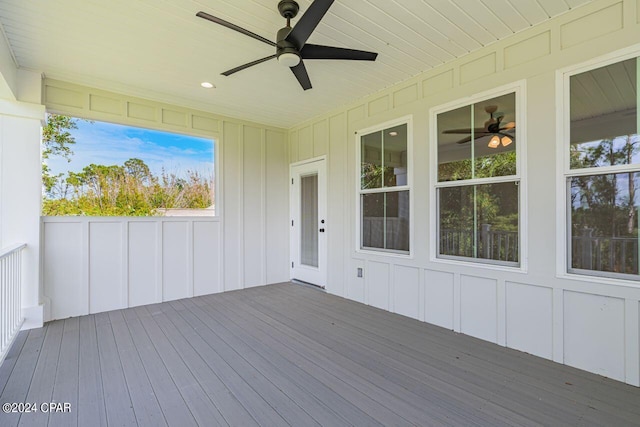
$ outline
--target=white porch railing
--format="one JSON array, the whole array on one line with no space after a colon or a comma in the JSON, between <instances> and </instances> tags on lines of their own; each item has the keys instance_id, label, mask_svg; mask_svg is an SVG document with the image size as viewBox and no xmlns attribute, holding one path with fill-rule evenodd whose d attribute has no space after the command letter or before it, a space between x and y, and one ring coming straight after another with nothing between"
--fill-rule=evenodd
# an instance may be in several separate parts
<instances>
[{"instance_id":1,"label":"white porch railing","mask_svg":"<svg viewBox=\"0 0 640 427\"><path fill-rule=\"evenodd\" d=\"M23 319L21 311L22 261L22 251L26 246L26 244L20 244L0 250L0 364L2 363L12 343L23 323Z\"/></svg>"}]
</instances>

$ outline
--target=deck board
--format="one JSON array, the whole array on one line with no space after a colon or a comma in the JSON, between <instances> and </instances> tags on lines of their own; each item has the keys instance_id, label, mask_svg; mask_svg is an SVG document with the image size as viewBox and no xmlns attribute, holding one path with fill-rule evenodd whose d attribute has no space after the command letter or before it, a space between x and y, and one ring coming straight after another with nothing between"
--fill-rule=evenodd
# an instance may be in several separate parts
<instances>
[{"instance_id":1,"label":"deck board","mask_svg":"<svg viewBox=\"0 0 640 427\"><path fill-rule=\"evenodd\" d=\"M57 370L62 339L64 320L59 320L51 323L46 332L40 355L38 359L25 402L31 402L36 403L36 406L39 410L39 404L52 401L55 378L55 374ZM37 426L47 426L49 419L49 413L47 412L38 410L37 412L22 414L18 425L26 427Z\"/></svg>"},{"instance_id":2,"label":"deck board","mask_svg":"<svg viewBox=\"0 0 640 427\"><path fill-rule=\"evenodd\" d=\"M0 369L0 402L70 402L73 412L64 414L0 414L0 426L96 426L119 425L126 426L165 425L182 427L224 425L305 426L330 425L493 425L593 425L640 426L640 389L625 384L344 299L306 287L287 283L243 290L51 322L43 328L20 333Z\"/></svg>"},{"instance_id":3,"label":"deck board","mask_svg":"<svg viewBox=\"0 0 640 427\"><path fill-rule=\"evenodd\" d=\"M628 422L637 422L640 417L640 405L628 406L628 386L606 378L593 375L519 352L500 348L483 342L482 347L492 347L491 356L485 359L476 357L475 346L455 361L455 368L458 372L473 370L491 377L485 381L497 378L501 384L507 384L507 389L517 388L517 394L529 395L528 406L539 412L535 405L542 401L546 401L544 409L547 414L553 409L555 414L565 414L575 409L578 416L587 406L597 407L597 412L590 414L591 418L604 414L607 418L600 421L604 423L614 421L609 415L617 413ZM390 348L398 352L393 356L402 359L411 358L418 363L423 363L432 356L438 357L442 363L452 359L451 346L442 344L445 334L437 340L425 340L420 336L414 336L413 340L403 343L396 338L402 330L386 328L386 323L373 334L366 330L367 326L358 315L349 318L336 309L331 315L349 322L349 329L374 345L376 349L388 353ZM608 394L597 394L597 404L594 406L594 392L602 381L617 387ZM299 304L309 312L326 315L327 311L320 310L319 306L311 307L306 299ZM538 364L538 369L522 369L524 360ZM473 341L464 336L456 337L457 341ZM567 406L565 402L575 402L580 405ZM590 376L589 381L583 381ZM618 389L619 384L624 387Z\"/></svg>"},{"instance_id":4,"label":"deck board","mask_svg":"<svg viewBox=\"0 0 640 427\"><path fill-rule=\"evenodd\" d=\"M130 393L125 378L122 363L127 363L127 360L122 361L119 356L108 312L95 315L98 350L103 388L104 398L108 425L126 426L125 427L138 425L135 413L135 409L131 400Z\"/></svg>"},{"instance_id":5,"label":"deck board","mask_svg":"<svg viewBox=\"0 0 640 427\"><path fill-rule=\"evenodd\" d=\"M264 379L256 375L256 384L245 381L244 375L251 376L245 372L238 372L233 366L237 366L234 360L228 360L222 357L218 350L213 348L192 328L183 320L174 315L168 304L160 306L163 311L163 315L157 317L158 324L167 331L173 331L173 339L183 336L199 358L204 361L209 370L213 372L251 415L257 421L266 425L283 425L287 422L268 402L269 396L260 394L253 386L261 386ZM237 354L231 354L231 359L237 358ZM224 409L223 405L219 406Z\"/></svg>"},{"instance_id":6,"label":"deck board","mask_svg":"<svg viewBox=\"0 0 640 427\"><path fill-rule=\"evenodd\" d=\"M142 427L161 427L167 425L164 416L157 399L155 391L152 387L147 375L145 367L141 360L131 337L128 326L125 322L123 315L120 311L114 311L109 313L109 317L113 332L119 359L127 362L121 364L138 425Z\"/></svg>"},{"instance_id":7,"label":"deck board","mask_svg":"<svg viewBox=\"0 0 640 427\"><path fill-rule=\"evenodd\" d=\"M500 417L500 408L493 407L486 399L473 403L473 396L463 389L457 388L453 392L443 393L449 384L429 378L433 384L414 382L407 376L401 379L369 351L356 351L356 343L345 340L334 340L324 335L319 321L311 328L305 325L307 312L296 318L296 322L290 322L281 309L271 309L264 295L257 300L251 303L264 315L272 319L265 319L273 326L272 320L280 324L280 328L284 328L291 337L302 342L312 350L311 354L316 358L322 354L324 363L329 363L327 369L337 371L350 378L352 382L357 382L378 405L385 406L413 423L420 424L425 412L429 413L431 418L439 423L458 425L513 425L516 421L521 425L527 425L526 420L512 412L510 418L518 418L518 420ZM465 406L471 406L475 404L477 408L487 405L492 412L486 413L475 411L471 414L455 402L458 393L466 397ZM369 382L373 387L363 388ZM313 335L313 341L307 338ZM396 363L392 360L386 361L390 363Z\"/></svg>"},{"instance_id":8,"label":"deck board","mask_svg":"<svg viewBox=\"0 0 640 427\"><path fill-rule=\"evenodd\" d=\"M196 426L197 423L188 405L171 376L165 365L153 346L140 321L133 310L127 310L124 314L131 337L134 343L142 364L148 376L150 385L156 396L162 412L168 425L180 425L184 427ZM203 422L207 419L202 416L201 421ZM211 405L210 401L207 405Z\"/></svg>"},{"instance_id":9,"label":"deck board","mask_svg":"<svg viewBox=\"0 0 640 427\"><path fill-rule=\"evenodd\" d=\"M18 359L18 357L26 341L29 332L20 332L16 337L12 346L7 354L4 361L0 366L0 395L1 395L9 379Z\"/></svg>"},{"instance_id":10,"label":"deck board","mask_svg":"<svg viewBox=\"0 0 640 427\"><path fill-rule=\"evenodd\" d=\"M79 318L71 318L64 321L63 326L62 340L60 346L60 350L54 383L53 394L57 401L69 403L72 408L78 408L79 360ZM78 418L77 412L63 412L51 414L48 425L50 427L72 427L77 426Z\"/></svg>"},{"instance_id":11,"label":"deck board","mask_svg":"<svg viewBox=\"0 0 640 427\"><path fill-rule=\"evenodd\" d=\"M239 338L239 336L228 330L224 324L216 322L212 317L208 316L198 307L185 303L176 302L171 305L176 307L176 311L193 327L199 329L199 334L209 342L214 344L222 340L231 347L256 370L281 391L294 403L301 408L314 420L321 425L344 425L346 420L340 417L329 407L307 390L299 383L293 380L257 351ZM211 338L215 334L218 338ZM278 359L272 362L278 363Z\"/></svg>"},{"instance_id":12,"label":"deck board","mask_svg":"<svg viewBox=\"0 0 640 427\"><path fill-rule=\"evenodd\" d=\"M291 349L295 354L287 354L299 363L301 358L307 361L306 369L319 378L323 378L328 374L335 375L345 384L343 391L345 398L354 403L385 425L402 423L407 424L421 424L425 413L429 413L432 420L442 424L448 424L453 414L443 412L431 401L421 400L420 404L414 405L406 402L412 398L403 387L389 380L379 373L363 369L358 365L331 349L321 346L316 341L319 336L315 333L308 336L298 332L289 325L282 324L258 310L252 312L248 307L236 308L256 318L251 327L270 337L279 344L279 350ZM226 297L222 305L229 304ZM224 307L215 307L220 311Z\"/></svg>"},{"instance_id":13,"label":"deck board","mask_svg":"<svg viewBox=\"0 0 640 427\"><path fill-rule=\"evenodd\" d=\"M525 392L537 392L536 401L547 401L544 405L554 405L564 411L572 410L565 402L579 402L577 411L584 414L585 408L600 411L589 416L618 414L632 424L638 423L640 416L640 405L629 405L629 386L623 383L520 352L503 348L478 339L456 334L437 326L429 325L404 317L399 317L397 322L382 322L373 334L367 319L383 319L389 314L381 310L363 306L342 305L343 299L328 295L332 303L320 305L310 298L298 302L306 309L348 323L349 329L359 334L363 334L372 342L396 349L400 352L416 357L404 349L415 350L418 361L433 357L446 363L455 362L453 373L471 370L493 377L501 377L504 382L513 383L520 387L527 386ZM608 393L600 393L604 384ZM549 406L545 406L543 410L548 411Z\"/></svg>"},{"instance_id":14,"label":"deck board","mask_svg":"<svg viewBox=\"0 0 640 427\"><path fill-rule=\"evenodd\" d=\"M316 375L311 375L319 367L313 362L306 359L283 346L276 346L274 340L266 333L256 327L255 323L247 322L245 316L236 316L232 314L228 317L224 317L224 311L229 307L226 303L224 307L217 308L211 313L206 313L204 317L213 319L218 318L218 323L209 327L217 327L222 324L229 328L237 336L250 343L253 348L280 369L281 373L301 385L350 423L354 425L381 425L348 399L349 391L345 382L327 372ZM190 300L189 302L199 307L207 304L198 304Z\"/></svg>"},{"instance_id":15,"label":"deck board","mask_svg":"<svg viewBox=\"0 0 640 427\"><path fill-rule=\"evenodd\" d=\"M80 341L82 344L79 348L79 366L78 405L76 410L79 426L92 425L98 427L103 427L107 426L107 419L101 372L95 316L92 315L80 317Z\"/></svg>"},{"instance_id":16,"label":"deck board","mask_svg":"<svg viewBox=\"0 0 640 427\"><path fill-rule=\"evenodd\" d=\"M457 359L454 368L445 360L438 360L430 356L439 354L431 343L425 352L417 353L406 350L390 339L385 342L379 338L385 334L386 323L381 324L375 333L358 334L354 332L354 328L342 326L337 322L327 319L325 311L316 312L304 301L295 300L297 306L286 311L281 310L295 302L290 295L283 293L276 299L261 302L266 308L297 319L297 325L314 324L316 330L325 331L324 337L325 345L342 349L350 349L352 359L366 361L364 355L374 352L379 355L371 361L381 360L378 364L368 366L373 370L380 370L388 367L396 369L387 370L387 374L394 377L396 382L402 383L418 381L430 382L439 377L443 379L441 386L458 384L459 390L468 389L475 385L476 395L490 397L492 401L512 410L540 419L542 407L535 407L544 401L544 424L550 424L564 421L568 424L584 415L584 408L591 404L590 400L562 388L545 387L545 382L537 376L525 376L515 372L507 372L493 369L477 361L470 363L463 358ZM603 416L602 423L613 422L617 425L622 422L634 422L639 418L634 414L619 419L615 412L619 409L600 401L598 408L592 409L588 415L592 419ZM466 375L462 378L458 378L460 373L474 372L474 375ZM398 336L398 331L394 331L386 337ZM567 405L566 402L580 402L580 405ZM449 377L442 378L442 374L449 370ZM351 343L350 347L344 346L346 342ZM496 407L490 411L496 414ZM495 358L498 363L503 358ZM521 422L516 419L509 422ZM409 346L416 345L412 341ZM334 338L342 337L341 341Z\"/></svg>"},{"instance_id":17,"label":"deck board","mask_svg":"<svg viewBox=\"0 0 640 427\"><path fill-rule=\"evenodd\" d=\"M26 402L26 398L30 388L36 365L38 361L48 326L47 327L19 333L27 337L26 338L13 368L0 397L0 403L10 402L14 403ZM0 410L0 426L12 427L17 425L21 414L13 412L6 414Z\"/></svg>"},{"instance_id":18,"label":"deck board","mask_svg":"<svg viewBox=\"0 0 640 427\"><path fill-rule=\"evenodd\" d=\"M203 368L204 362L191 359L185 349L179 353L176 349L185 343L175 339L171 342L155 322L146 307L139 307L133 310L127 310L128 314L134 313L139 319L159 355L195 418L202 426L203 422L213 425L228 425L220 410L220 395L225 396L221 390L223 388L220 384L219 379ZM244 410L235 400L231 400L226 406L242 414Z\"/></svg>"}]
</instances>

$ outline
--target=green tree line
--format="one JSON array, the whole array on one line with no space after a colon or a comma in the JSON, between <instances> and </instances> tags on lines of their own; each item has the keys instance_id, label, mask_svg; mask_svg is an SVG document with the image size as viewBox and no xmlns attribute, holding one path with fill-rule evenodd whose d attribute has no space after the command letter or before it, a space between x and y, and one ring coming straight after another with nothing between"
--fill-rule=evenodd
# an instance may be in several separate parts
<instances>
[{"instance_id":1,"label":"green tree line","mask_svg":"<svg viewBox=\"0 0 640 427\"><path fill-rule=\"evenodd\" d=\"M53 175L45 160L58 156L70 161L73 154L72 147L76 142L71 131L77 128L77 119L66 116L50 114L43 130L42 154L43 160L42 169L43 191L43 215L53 216L68 215L107 216L145 216L162 215L165 209L198 209L210 207L213 203L213 179L196 171L189 170L182 176L162 170L159 175L154 175L142 159L132 158L119 165L110 165L90 164L80 171Z\"/></svg>"},{"instance_id":2,"label":"green tree line","mask_svg":"<svg viewBox=\"0 0 640 427\"><path fill-rule=\"evenodd\" d=\"M637 229L636 172L630 172L622 174L602 174L574 177L571 182L571 203L573 219L574 235L581 235L581 229L586 228L594 230L595 235L603 235L613 237L629 235L637 236ZM575 169L632 164L639 150L640 141L635 134L618 137L618 141L611 139L603 139L596 145L587 145L583 147L576 144L571 145L570 156L571 168Z\"/></svg>"}]
</instances>

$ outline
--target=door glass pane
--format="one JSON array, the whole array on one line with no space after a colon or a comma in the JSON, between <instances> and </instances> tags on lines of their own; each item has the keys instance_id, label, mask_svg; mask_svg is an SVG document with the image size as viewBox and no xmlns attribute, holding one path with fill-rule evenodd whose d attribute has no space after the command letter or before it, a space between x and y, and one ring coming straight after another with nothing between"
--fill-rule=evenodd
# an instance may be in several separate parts
<instances>
[{"instance_id":1,"label":"door glass pane","mask_svg":"<svg viewBox=\"0 0 640 427\"><path fill-rule=\"evenodd\" d=\"M309 175L301 178L301 264L309 266L318 267L318 175Z\"/></svg>"}]
</instances>

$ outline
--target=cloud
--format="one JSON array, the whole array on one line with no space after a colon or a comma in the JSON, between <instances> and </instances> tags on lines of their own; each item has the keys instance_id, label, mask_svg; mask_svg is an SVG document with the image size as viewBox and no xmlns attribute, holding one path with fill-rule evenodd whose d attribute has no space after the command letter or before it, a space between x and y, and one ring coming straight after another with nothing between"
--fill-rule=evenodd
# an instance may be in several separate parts
<instances>
[{"instance_id":1,"label":"cloud","mask_svg":"<svg viewBox=\"0 0 640 427\"><path fill-rule=\"evenodd\" d=\"M196 171L203 174L211 174L214 169L214 148L211 140L169 133L98 122L91 123L79 120L77 129L71 131L77 143L70 147L74 153L69 162L61 158L50 158L47 162L53 174L64 173L71 171L78 172L90 164L115 165L121 165L130 158L138 158L143 160L154 174L159 175L162 170L184 176L187 171Z\"/></svg>"}]
</instances>

